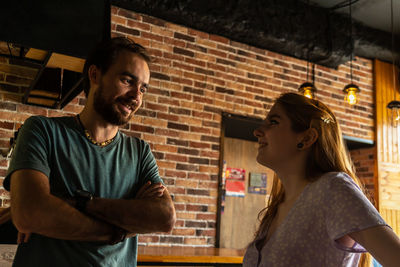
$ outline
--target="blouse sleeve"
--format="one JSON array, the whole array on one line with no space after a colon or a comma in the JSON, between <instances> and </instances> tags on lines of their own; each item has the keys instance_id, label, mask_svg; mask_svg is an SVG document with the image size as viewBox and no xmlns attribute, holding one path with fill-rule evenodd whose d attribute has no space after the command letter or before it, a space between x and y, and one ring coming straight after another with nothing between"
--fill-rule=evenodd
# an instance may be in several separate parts
<instances>
[{"instance_id":1,"label":"blouse sleeve","mask_svg":"<svg viewBox=\"0 0 400 267\"><path fill-rule=\"evenodd\" d=\"M367 252L359 243L355 242L354 246L350 248L342 245L337 240L351 233L359 231L372 227L381 225L388 226L379 213L369 200L366 197L358 186L351 177L344 173L336 173L336 175L330 179L329 179L326 198L325 213L327 232L334 245L340 249L352 252Z\"/></svg>"}]
</instances>

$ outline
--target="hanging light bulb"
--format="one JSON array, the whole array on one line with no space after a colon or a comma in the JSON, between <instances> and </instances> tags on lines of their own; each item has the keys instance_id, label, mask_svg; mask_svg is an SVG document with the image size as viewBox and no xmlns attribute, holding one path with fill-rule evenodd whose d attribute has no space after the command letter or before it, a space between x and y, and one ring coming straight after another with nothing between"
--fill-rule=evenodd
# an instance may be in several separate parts
<instances>
[{"instance_id":1,"label":"hanging light bulb","mask_svg":"<svg viewBox=\"0 0 400 267\"><path fill-rule=\"evenodd\" d=\"M354 49L352 39L352 22L351 1L349 0L349 5L350 25L350 42L351 46L350 65L350 84L346 85L343 90L343 92L347 94L346 95L344 99L347 103L351 105L354 105L358 102L357 95L360 91L359 87L353 83L353 75L352 71L353 67L352 63L353 61L353 55Z\"/></svg>"},{"instance_id":2,"label":"hanging light bulb","mask_svg":"<svg viewBox=\"0 0 400 267\"><path fill-rule=\"evenodd\" d=\"M316 89L313 83L307 82L306 82L302 84L301 85L298 90L302 94L306 97L312 99L314 99L314 93L316 90Z\"/></svg>"},{"instance_id":3,"label":"hanging light bulb","mask_svg":"<svg viewBox=\"0 0 400 267\"><path fill-rule=\"evenodd\" d=\"M400 123L400 101L394 100L390 102L389 102L387 106L387 107L391 112L391 122L392 126L396 128Z\"/></svg>"},{"instance_id":4,"label":"hanging light bulb","mask_svg":"<svg viewBox=\"0 0 400 267\"><path fill-rule=\"evenodd\" d=\"M358 101L357 94L360 90L358 86L354 84L348 84L342 91L346 93L345 100L348 104L353 105L357 103Z\"/></svg>"}]
</instances>

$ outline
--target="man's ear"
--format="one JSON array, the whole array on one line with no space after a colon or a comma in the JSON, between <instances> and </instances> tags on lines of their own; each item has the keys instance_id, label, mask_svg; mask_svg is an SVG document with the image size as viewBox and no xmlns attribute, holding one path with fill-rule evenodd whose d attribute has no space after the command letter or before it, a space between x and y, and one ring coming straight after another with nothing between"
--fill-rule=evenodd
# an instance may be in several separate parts
<instances>
[{"instance_id":1,"label":"man's ear","mask_svg":"<svg viewBox=\"0 0 400 267\"><path fill-rule=\"evenodd\" d=\"M304 147L304 148L308 148L312 146L317 140L319 136L319 135L316 129L314 128L309 128L303 133L303 137L301 143L303 143Z\"/></svg>"},{"instance_id":2,"label":"man's ear","mask_svg":"<svg viewBox=\"0 0 400 267\"><path fill-rule=\"evenodd\" d=\"M100 69L95 65L91 65L88 70L88 76L90 83L90 85L94 84L96 85L100 83L100 75L101 77Z\"/></svg>"}]
</instances>

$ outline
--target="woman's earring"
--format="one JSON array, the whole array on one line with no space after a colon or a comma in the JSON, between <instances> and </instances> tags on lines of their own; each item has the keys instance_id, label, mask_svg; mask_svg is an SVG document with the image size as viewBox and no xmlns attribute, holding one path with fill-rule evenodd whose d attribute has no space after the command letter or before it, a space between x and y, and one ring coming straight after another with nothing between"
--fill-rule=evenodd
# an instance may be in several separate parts
<instances>
[{"instance_id":1,"label":"woman's earring","mask_svg":"<svg viewBox=\"0 0 400 267\"><path fill-rule=\"evenodd\" d=\"M304 144L302 143L298 143L297 146L298 149L300 149L304 147Z\"/></svg>"}]
</instances>

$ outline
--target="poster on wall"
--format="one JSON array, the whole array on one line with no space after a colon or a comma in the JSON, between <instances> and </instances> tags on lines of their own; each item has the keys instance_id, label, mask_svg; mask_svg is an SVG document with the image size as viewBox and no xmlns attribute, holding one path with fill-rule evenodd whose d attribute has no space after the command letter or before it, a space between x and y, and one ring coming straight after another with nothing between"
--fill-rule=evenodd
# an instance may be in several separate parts
<instances>
[{"instance_id":1,"label":"poster on wall","mask_svg":"<svg viewBox=\"0 0 400 267\"><path fill-rule=\"evenodd\" d=\"M227 169L226 167L225 178L225 182L226 196L243 197L245 196L245 170L240 168L232 168L228 167Z\"/></svg>"},{"instance_id":2,"label":"poster on wall","mask_svg":"<svg viewBox=\"0 0 400 267\"><path fill-rule=\"evenodd\" d=\"M248 192L254 194L261 194L265 195L267 192L267 174L265 173L250 173L249 177L249 181Z\"/></svg>"}]
</instances>

